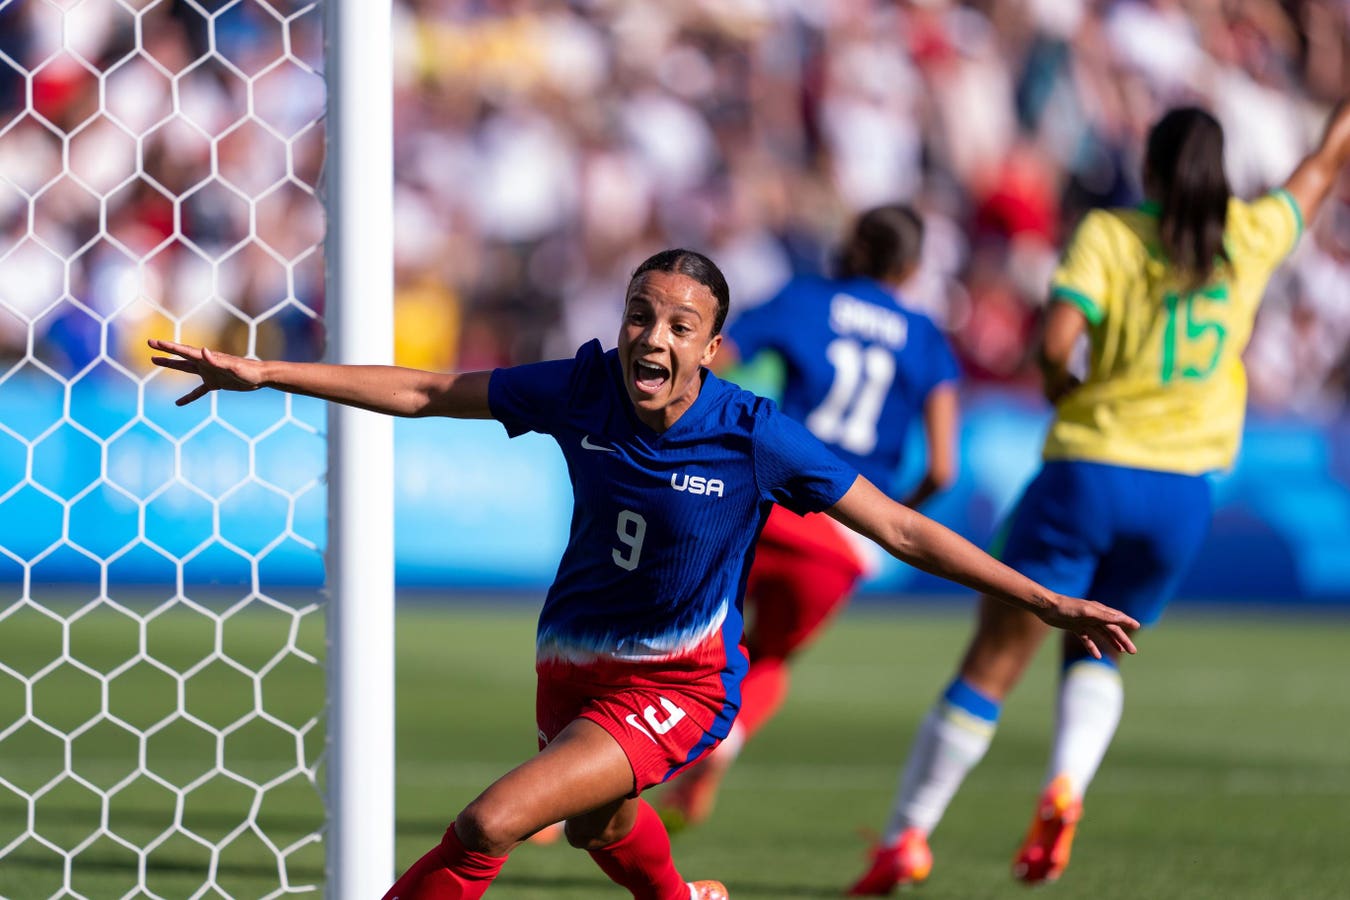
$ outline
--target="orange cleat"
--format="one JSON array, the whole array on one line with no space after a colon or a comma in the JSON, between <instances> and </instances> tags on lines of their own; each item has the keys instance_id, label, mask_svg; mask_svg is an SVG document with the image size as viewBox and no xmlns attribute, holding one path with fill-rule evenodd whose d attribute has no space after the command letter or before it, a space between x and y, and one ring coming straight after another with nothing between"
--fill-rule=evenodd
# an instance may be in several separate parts
<instances>
[{"instance_id":1,"label":"orange cleat","mask_svg":"<svg viewBox=\"0 0 1350 900\"><path fill-rule=\"evenodd\" d=\"M900 885L918 884L926 880L932 868L932 856L925 834L917 828L909 828L903 832L894 846L878 846L873 850L871 868L847 890L846 896L888 896Z\"/></svg>"},{"instance_id":2,"label":"orange cleat","mask_svg":"<svg viewBox=\"0 0 1350 900\"><path fill-rule=\"evenodd\" d=\"M1022 846L1014 861L1012 869L1015 878L1027 884L1051 882L1059 878L1069 862L1072 843L1082 812L1081 799L1074 795L1067 777L1062 775L1055 778L1041 795L1035 815Z\"/></svg>"},{"instance_id":3,"label":"orange cleat","mask_svg":"<svg viewBox=\"0 0 1350 900\"><path fill-rule=\"evenodd\" d=\"M690 900L729 900L729 895L724 885L718 881L710 880L703 880L687 883L690 890Z\"/></svg>"},{"instance_id":4,"label":"orange cleat","mask_svg":"<svg viewBox=\"0 0 1350 900\"><path fill-rule=\"evenodd\" d=\"M550 845L557 842L563 835L565 826L564 822L558 822L541 829L527 839L527 842L538 845Z\"/></svg>"},{"instance_id":5,"label":"orange cleat","mask_svg":"<svg viewBox=\"0 0 1350 900\"><path fill-rule=\"evenodd\" d=\"M727 767L711 756L700 761L670 782L656 802L657 811L668 832L673 835L700 824L709 817L715 805L721 781Z\"/></svg>"}]
</instances>

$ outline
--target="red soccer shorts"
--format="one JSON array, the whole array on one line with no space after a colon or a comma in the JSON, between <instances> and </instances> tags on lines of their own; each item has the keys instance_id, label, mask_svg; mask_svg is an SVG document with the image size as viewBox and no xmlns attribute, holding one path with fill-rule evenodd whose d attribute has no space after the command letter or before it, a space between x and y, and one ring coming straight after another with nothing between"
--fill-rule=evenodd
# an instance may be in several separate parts
<instances>
[{"instance_id":1,"label":"red soccer shorts","mask_svg":"<svg viewBox=\"0 0 1350 900\"><path fill-rule=\"evenodd\" d=\"M635 795L666 780L710 751L721 739L709 732L719 720L729 725L734 709L729 709L723 678L725 656L720 633L715 633L690 656L654 662L603 660L581 664L562 661L542 661L537 664L538 679L536 713L541 749L576 718L586 718L601 726L620 744L634 770Z\"/></svg>"},{"instance_id":2,"label":"red soccer shorts","mask_svg":"<svg viewBox=\"0 0 1350 900\"><path fill-rule=\"evenodd\" d=\"M784 659L813 638L846 602L864 571L865 563L841 527L825 514L798 515L775 505L759 541L746 589L747 643L752 660L770 658Z\"/></svg>"}]
</instances>

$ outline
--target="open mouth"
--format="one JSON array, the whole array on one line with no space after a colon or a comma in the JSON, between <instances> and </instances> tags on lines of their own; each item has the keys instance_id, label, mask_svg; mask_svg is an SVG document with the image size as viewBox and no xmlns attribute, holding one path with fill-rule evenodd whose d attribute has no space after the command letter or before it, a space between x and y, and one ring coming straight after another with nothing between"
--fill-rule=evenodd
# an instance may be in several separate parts
<instances>
[{"instance_id":1,"label":"open mouth","mask_svg":"<svg viewBox=\"0 0 1350 900\"><path fill-rule=\"evenodd\" d=\"M669 379L670 373L668 369L658 365L640 360L635 360L633 364L634 378L637 388L644 393L653 394L659 391Z\"/></svg>"}]
</instances>

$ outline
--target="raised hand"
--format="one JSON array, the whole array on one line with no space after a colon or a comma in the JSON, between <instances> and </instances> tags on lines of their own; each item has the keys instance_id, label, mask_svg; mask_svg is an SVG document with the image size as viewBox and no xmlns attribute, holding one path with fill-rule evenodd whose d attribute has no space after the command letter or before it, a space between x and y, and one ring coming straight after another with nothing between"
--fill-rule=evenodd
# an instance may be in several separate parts
<instances>
[{"instance_id":1,"label":"raised hand","mask_svg":"<svg viewBox=\"0 0 1350 900\"><path fill-rule=\"evenodd\" d=\"M202 383L175 401L178 406L187 405L215 390L244 391L257 390L263 384L263 362L190 345L158 339L149 339L147 343L151 349L174 355L152 357L151 361L154 365L196 375L201 378Z\"/></svg>"},{"instance_id":2,"label":"raised hand","mask_svg":"<svg viewBox=\"0 0 1350 900\"><path fill-rule=\"evenodd\" d=\"M1095 658L1102 658L1102 647L1125 653L1133 654L1138 651L1129 636L1141 627L1138 622L1123 612L1096 602L1058 595L1055 606L1036 610L1036 614L1048 624L1074 633Z\"/></svg>"}]
</instances>

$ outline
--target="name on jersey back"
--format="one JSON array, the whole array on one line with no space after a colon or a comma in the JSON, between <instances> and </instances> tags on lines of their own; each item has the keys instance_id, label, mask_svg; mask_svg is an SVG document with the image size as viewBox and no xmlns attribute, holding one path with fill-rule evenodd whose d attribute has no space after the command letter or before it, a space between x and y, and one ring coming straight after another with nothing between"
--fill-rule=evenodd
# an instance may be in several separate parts
<instances>
[{"instance_id":1,"label":"name on jersey back","mask_svg":"<svg viewBox=\"0 0 1350 900\"><path fill-rule=\"evenodd\" d=\"M836 334L856 336L866 341L882 343L894 349L903 347L907 338L907 323L904 317L896 311L886 309L844 293L834 294L830 304L830 327Z\"/></svg>"}]
</instances>

